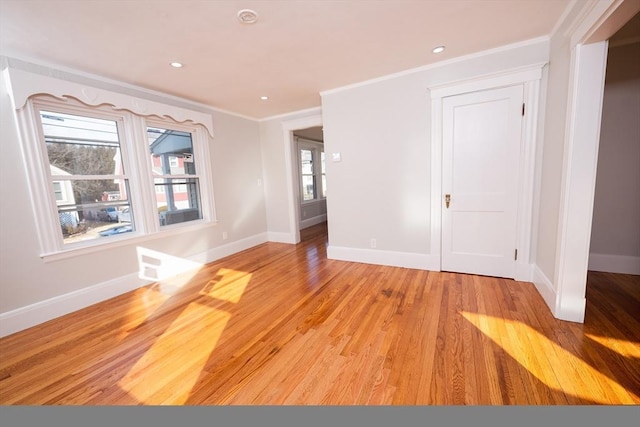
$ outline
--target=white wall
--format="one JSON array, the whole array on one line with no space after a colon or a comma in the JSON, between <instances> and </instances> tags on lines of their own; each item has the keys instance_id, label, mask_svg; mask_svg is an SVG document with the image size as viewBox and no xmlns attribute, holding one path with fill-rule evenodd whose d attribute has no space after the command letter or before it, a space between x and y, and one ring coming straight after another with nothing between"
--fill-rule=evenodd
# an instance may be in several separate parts
<instances>
[{"instance_id":1,"label":"white wall","mask_svg":"<svg viewBox=\"0 0 640 427\"><path fill-rule=\"evenodd\" d=\"M201 261L234 252L266 240L266 212L263 188L258 185L258 179L262 179L262 165L259 124L255 121L215 111L208 110L213 116L215 139L211 141L211 160L213 167L213 182L218 224L164 238L153 239L66 259L45 262L39 256L40 247L34 228L34 215L29 196L26 175L20 150L18 134L8 93L3 78L1 97L0 124L0 154L3 164L0 170L0 198L3 202L0 211L0 324L2 333L8 333L53 317L136 287L146 282L137 277L138 268L136 248L140 246L177 257L197 259ZM171 98L126 87L118 87L111 83L3 58L3 67L8 63L35 72L48 74L157 101L203 110L202 108ZM222 241L222 231L226 231L229 237L228 241Z\"/></svg>"},{"instance_id":2,"label":"white wall","mask_svg":"<svg viewBox=\"0 0 640 427\"><path fill-rule=\"evenodd\" d=\"M260 136L262 155L262 165L264 180L264 190L266 198L266 206L267 226L269 234L269 240L293 243L295 239L294 232L291 227L298 227L298 220L292 217L292 204L298 204L297 194L292 194L289 190L290 180L296 179L297 173L294 168L296 163L291 163L295 158L295 144L292 137L289 141L292 146L287 146L283 129L283 124L300 121L320 115L320 109L317 108L265 119L260 122ZM309 127L311 125L303 125L300 129ZM297 197L291 201L291 196Z\"/></svg>"},{"instance_id":3,"label":"white wall","mask_svg":"<svg viewBox=\"0 0 640 427\"><path fill-rule=\"evenodd\" d=\"M329 255L335 258L438 270L440 265L430 255L430 209L431 205L430 182L430 102L428 87L543 63L548 60L548 41L543 39L478 54L387 78L322 93L325 151L328 159L327 170L329 233ZM332 153L341 153L341 162L332 162ZM371 247L371 239L375 239L375 249Z\"/></svg>"},{"instance_id":4,"label":"white wall","mask_svg":"<svg viewBox=\"0 0 640 427\"><path fill-rule=\"evenodd\" d=\"M589 268L593 270L635 274L640 274L640 66L640 42L609 48L604 94L602 123L599 150L590 251Z\"/></svg>"}]
</instances>

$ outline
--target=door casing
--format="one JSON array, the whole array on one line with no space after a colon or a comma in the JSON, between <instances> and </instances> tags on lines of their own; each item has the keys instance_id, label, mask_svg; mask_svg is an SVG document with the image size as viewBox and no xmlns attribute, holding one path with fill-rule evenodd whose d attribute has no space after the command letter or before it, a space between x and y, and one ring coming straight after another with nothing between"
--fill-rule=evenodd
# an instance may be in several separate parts
<instances>
[{"instance_id":1,"label":"door casing","mask_svg":"<svg viewBox=\"0 0 640 427\"><path fill-rule=\"evenodd\" d=\"M444 199L442 184L443 99L450 96L523 84L524 94L525 112L521 135L521 151L518 168L518 194L516 226L516 246L518 253L515 269L515 281L531 281L533 276L533 265L531 257L535 252L534 227L534 202L536 177L540 176L540 171L536 171L536 158L541 156L537 142L538 136L538 117L541 81L546 63L539 63L532 66L494 75L488 76L436 86L430 88L431 104L431 217L431 239L430 246L432 255L440 260L441 266L442 220L441 210Z\"/></svg>"}]
</instances>

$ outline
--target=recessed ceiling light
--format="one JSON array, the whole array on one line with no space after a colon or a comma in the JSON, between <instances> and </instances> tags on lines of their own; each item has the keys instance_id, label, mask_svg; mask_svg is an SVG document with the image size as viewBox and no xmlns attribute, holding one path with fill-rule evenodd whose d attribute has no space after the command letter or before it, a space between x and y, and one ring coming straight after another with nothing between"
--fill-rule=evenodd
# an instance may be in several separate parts
<instances>
[{"instance_id":1,"label":"recessed ceiling light","mask_svg":"<svg viewBox=\"0 0 640 427\"><path fill-rule=\"evenodd\" d=\"M267 100L269 99L268 96L261 96L260 99L263 100Z\"/></svg>"},{"instance_id":2,"label":"recessed ceiling light","mask_svg":"<svg viewBox=\"0 0 640 427\"><path fill-rule=\"evenodd\" d=\"M175 68L182 68L183 66L183 64L179 62L175 61L173 62L171 62L170 65Z\"/></svg>"},{"instance_id":3,"label":"recessed ceiling light","mask_svg":"<svg viewBox=\"0 0 640 427\"><path fill-rule=\"evenodd\" d=\"M432 52L435 54L443 52L445 50L445 46L438 46L434 48L433 47Z\"/></svg>"},{"instance_id":4,"label":"recessed ceiling light","mask_svg":"<svg viewBox=\"0 0 640 427\"><path fill-rule=\"evenodd\" d=\"M237 16L239 21L244 24L252 24L256 22L258 18L258 14L254 10L248 9L243 9L239 11L238 10Z\"/></svg>"}]
</instances>

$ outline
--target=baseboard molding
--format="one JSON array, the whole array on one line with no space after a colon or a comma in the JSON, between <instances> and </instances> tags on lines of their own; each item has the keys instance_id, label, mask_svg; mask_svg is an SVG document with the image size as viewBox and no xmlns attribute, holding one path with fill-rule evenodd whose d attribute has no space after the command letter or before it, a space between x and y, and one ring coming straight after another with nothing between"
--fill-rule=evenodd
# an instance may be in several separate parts
<instances>
[{"instance_id":1,"label":"baseboard molding","mask_svg":"<svg viewBox=\"0 0 640 427\"><path fill-rule=\"evenodd\" d=\"M150 283L148 280L140 279L137 272L68 293L0 314L0 338L59 317L141 287Z\"/></svg>"},{"instance_id":2,"label":"baseboard molding","mask_svg":"<svg viewBox=\"0 0 640 427\"><path fill-rule=\"evenodd\" d=\"M625 274L640 275L640 257L627 256L621 255L614 255L591 253L589 257L588 270L615 273Z\"/></svg>"},{"instance_id":3,"label":"baseboard molding","mask_svg":"<svg viewBox=\"0 0 640 427\"><path fill-rule=\"evenodd\" d=\"M190 260L204 264L206 264L242 251L266 242L268 242L267 233L265 232L235 241L210 249L205 252L189 257Z\"/></svg>"},{"instance_id":4,"label":"baseboard molding","mask_svg":"<svg viewBox=\"0 0 640 427\"><path fill-rule=\"evenodd\" d=\"M551 281L537 265L533 265L533 277L532 281L538 291L551 311L555 317L557 295L556 291Z\"/></svg>"},{"instance_id":5,"label":"baseboard molding","mask_svg":"<svg viewBox=\"0 0 640 427\"><path fill-rule=\"evenodd\" d=\"M283 243L296 244L295 238L290 233L276 232L268 232L267 235L267 240L270 242Z\"/></svg>"},{"instance_id":6,"label":"baseboard molding","mask_svg":"<svg viewBox=\"0 0 640 427\"><path fill-rule=\"evenodd\" d=\"M517 262L515 268L515 274L514 278L516 281L529 282L533 282L534 272L534 265L526 263L521 263Z\"/></svg>"},{"instance_id":7,"label":"baseboard molding","mask_svg":"<svg viewBox=\"0 0 640 427\"><path fill-rule=\"evenodd\" d=\"M440 271L439 257L433 255L388 251L369 249L361 249L344 247L328 246L327 251L327 257L331 259L379 265L383 265L435 271Z\"/></svg>"},{"instance_id":8,"label":"baseboard molding","mask_svg":"<svg viewBox=\"0 0 640 427\"><path fill-rule=\"evenodd\" d=\"M155 281L143 278L143 272L136 272L71 292L0 314L0 338L9 335L106 300L131 291L154 282ZM267 241L267 233L263 233L226 244L189 257L188 260L202 264L209 263L252 247Z\"/></svg>"},{"instance_id":9,"label":"baseboard molding","mask_svg":"<svg viewBox=\"0 0 640 427\"><path fill-rule=\"evenodd\" d=\"M562 320L580 323L584 323L584 315L586 302L586 298L574 298L570 299L566 298L560 300L557 292L552 282L542 271L537 265L534 265L533 274L533 282L536 288L543 298L545 302L551 311L555 318Z\"/></svg>"},{"instance_id":10,"label":"baseboard molding","mask_svg":"<svg viewBox=\"0 0 640 427\"><path fill-rule=\"evenodd\" d=\"M569 299L565 298L561 301L560 301L554 315L557 319L568 321L580 323L584 323L584 319L586 303L586 298L577 298Z\"/></svg>"},{"instance_id":11,"label":"baseboard molding","mask_svg":"<svg viewBox=\"0 0 640 427\"><path fill-rule=\"evenodd\" d=\"M324 214L322 215L316 216L312 218L305 219L300 222L300 230L310 227L327 221L327 216L328 215Z\"/></svg>"}]
</instances>

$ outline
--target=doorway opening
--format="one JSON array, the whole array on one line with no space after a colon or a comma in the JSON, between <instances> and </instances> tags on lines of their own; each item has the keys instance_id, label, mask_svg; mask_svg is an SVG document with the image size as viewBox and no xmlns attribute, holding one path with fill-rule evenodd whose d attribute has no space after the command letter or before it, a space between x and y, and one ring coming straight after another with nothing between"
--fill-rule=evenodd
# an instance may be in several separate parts
<instances>
[{"instance_id":1,"label":"doorway opening","mask_svg":"<svg viewBox=\"0 0 640 427\"><path fill-rule=\"evenodd\" d=\"M326 222L327 218L326 189L326 172L323 129L321 125L308 128L292 131L296 148L298 167L299 202L298 206L299 216L299 231L315 225Z\"/></svg>"},{"instance_id":2,"label":"doorway opening","mask_svg":"<svg viewBox=\"0 0 640 427\"><path fill-rule=\"evenodd\" d=\"M317 185L303 188L302 166L301 157L298 141L308 141L311 146L324 147L324 136L322 132L322 114L318 114L282 122L284 136L285 164L288 168L287 179L287 194L289 225L289 238L287 242L296 244L301 241L300 232L302 227L319 223L315 217L323 215L326 223L327 210L326 205L326 191L324 192L323 203L317 203L316 210L311 206L315 203L307 203L309 209L305 211L302 208L304 203L303 190L310 194L323 194L321 186L324 171L320 168L314 169L314 165L321 165L321 156L317 155L318 160L311 159L311 163L307 163L305 172L312 172L306 175L312 178L306 178L306 183L315 181ZM316 213L323 209L323 213L319 214ZM324 208L319 207L324 204Z\"/></svg>"}]
</instances>

